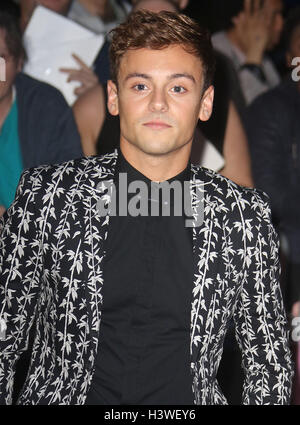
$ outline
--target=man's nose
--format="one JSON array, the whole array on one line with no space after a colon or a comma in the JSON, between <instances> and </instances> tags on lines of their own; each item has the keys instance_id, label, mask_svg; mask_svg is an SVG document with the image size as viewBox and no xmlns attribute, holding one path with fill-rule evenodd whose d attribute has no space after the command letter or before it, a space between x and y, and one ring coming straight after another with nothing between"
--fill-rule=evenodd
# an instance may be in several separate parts
<instances>
[{"instance_id":1,"label":"man's nose","mask_svg":"<svg viewBox=\"0 0 300 425\"><path fill-rule=\"evenodd\" d=\"M152 93L149 105L149 109L153 112L166 112L168 109L168 104L167 100L166 95L163 90L158 89L154 89Z\"/></svg>"}]
</instances>

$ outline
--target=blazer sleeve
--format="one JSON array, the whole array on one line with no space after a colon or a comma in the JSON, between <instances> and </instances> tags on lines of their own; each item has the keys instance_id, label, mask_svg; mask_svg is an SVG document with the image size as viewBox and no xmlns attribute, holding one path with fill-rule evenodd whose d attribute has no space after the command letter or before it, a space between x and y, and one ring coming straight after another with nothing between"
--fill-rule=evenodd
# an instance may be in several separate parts
<instances>
[{"instance_id":1,"label":"blazer sleeve","mask_svg":"<svg viewBox=\"0 0 300 425\"><path fill-rule=\"evenodd\" d=\"M278 238L271 221L271 214L266 195L261 195L254 189L250 204L251 208L251 219L247 220L246 213L242 219L246 224L247 229L244 234L243 241L246 247L244 255L245 273L243 285L237 301L234 316L236 337L242 353L242 366L245 376L243 388L243 404L259 405L276 404L285 405L290 403L293 369L289 345L287 321L283 303L279 280L280 274L280 268L278 250Z\"/></svg>"},{"instance_id":2,"label":"blazer sleeve","mask_svg":"<svg viewBox=\"0 0 300 425\"><path fill-rule=\"evenodd\" d=\"M35 214L35 197L38 191L31 187L37 183L29 171L25 171L22 175L18 186L15 200L0 220L0 404L11 404L14 376L16 363L21 353L27 349L30 328L33 323L36 310L37 300L40 284L40 278L42 269L41 248L38 235L38 224Z\"/></svg>"}]
</instances>

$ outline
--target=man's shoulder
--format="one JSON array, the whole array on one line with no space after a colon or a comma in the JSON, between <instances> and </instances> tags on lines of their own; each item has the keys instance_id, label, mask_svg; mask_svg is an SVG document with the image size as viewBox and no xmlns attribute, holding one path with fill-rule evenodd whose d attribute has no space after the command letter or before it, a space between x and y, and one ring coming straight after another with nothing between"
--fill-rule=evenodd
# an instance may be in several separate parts
<instances>
[{"instance_id":1,"label":"man's shoulder","mask_svg":"<svg viewBox=\"0 0 300 425\"><path fill-rule=\"evenodd\" d=\"M117 151L116 151L103 155L99 155L86 157L82 157L64 162L59 164L49 165L43 165L25 170L23 174L25 178L33 183L37 181L43 182L43 186L48 184L68 187L76 182L80 181L109 179L113 177L113 171L117 156Z\"/></svg>"},{"instance_id":2,"label":"man's shoulder","mask_svg":"<svg viewBox=\"0 0 300 425\"><path fill-rule=\"evenodd\" d=\"M255 215L257 209L259 213L270 214L269 198L267 194L260 190L255 188L249 188L238 185L231 180L212 170L210 170L200 166L192 165L192 170L196 179L199 181L203 188L204 198L209 203L214 206L216 210L226 211L235 215L234 212L240 215Z\"/></svg>"},{"instance_id":3,"label":"man's shoulder","mask_svg":"<svg viewBox=\"0 0 300 425\"><path fill-rule=\"evenodd\" d=\"M23 174L25 179L35 185L43 182L43 187L54 186L67 188L80 183L95 187L100 181L113 179L118 154L116 149L114 152L96 156L83 157L54 165L44 165L26 170ZM257 189L242 187L218 173L200 166L191 164L192 178L202 189L206 199L212 200L217 208L223 205L228 209L232 210L237 208L241 211L249 209L254 209L258 206L268 207L268 196L263 192Z\"/></svg>"}]
</instances>

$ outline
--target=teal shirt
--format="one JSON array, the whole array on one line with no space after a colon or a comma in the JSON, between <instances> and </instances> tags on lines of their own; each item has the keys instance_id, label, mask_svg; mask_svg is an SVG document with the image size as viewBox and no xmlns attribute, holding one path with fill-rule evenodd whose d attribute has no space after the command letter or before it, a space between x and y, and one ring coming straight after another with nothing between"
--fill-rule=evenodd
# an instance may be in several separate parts
<instances>
[{"instance_id":1,"label":"teal shirt","mask_svg":"<svg viewBox=\"0 0 300 425\"><path fill-rule=\"evenodd\" d=\"M0 205L3 205L7 209L14 199L16 190L20 176L23 170L22 157L20 147L18 129L18 117L17 102L15 100L7 117L6 118L4 123L0 132Z\"/></svg>"}]
</instances>

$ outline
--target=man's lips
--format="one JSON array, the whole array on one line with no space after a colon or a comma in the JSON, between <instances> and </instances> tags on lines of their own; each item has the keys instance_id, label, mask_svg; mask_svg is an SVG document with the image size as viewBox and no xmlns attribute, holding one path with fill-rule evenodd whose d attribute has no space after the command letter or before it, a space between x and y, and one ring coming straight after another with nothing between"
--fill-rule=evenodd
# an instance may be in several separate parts
<instances>
[{"instance_id":1,"label":"man's lips","mask_svg":"<svg viewBox=\"0 0 300 425\"><path fill-rule=\"evenodd\" d=\"M143 125L154 130L161 130L169 128L172 126L164 122L160 121L150 121L143 124Z\"/></svg>"}]
</instances>

